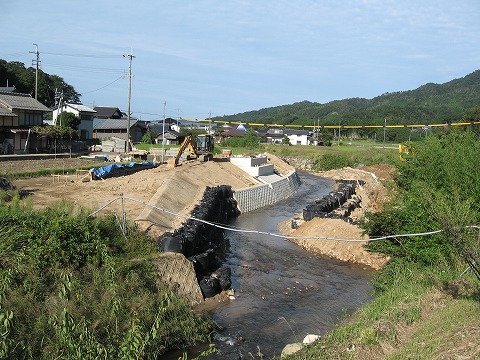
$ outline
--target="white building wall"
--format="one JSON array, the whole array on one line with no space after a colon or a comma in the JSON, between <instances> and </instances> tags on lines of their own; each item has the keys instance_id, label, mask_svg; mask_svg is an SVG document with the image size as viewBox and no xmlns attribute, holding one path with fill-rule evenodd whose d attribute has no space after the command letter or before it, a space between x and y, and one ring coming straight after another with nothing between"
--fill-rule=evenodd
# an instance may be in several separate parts
<instances>
[{"instance_id":1,"label":"white building wall","mask_svg":"<svg viewBox=\"0 0 480 360\"><path fill-rule=\"evenodd\" d=\"M308 145L308 136L306 135L299 135L301 136L295 135L291 135L287 137L289 138L291 144L294 145Z\"/></svg>"},{"instance_id":2,"label":"white building wall","mask_svg":"<svg viewBox=\"0 0 480 360\"><path fill-rule=\"evenodd\" d=\"M81 134L82 130L86 131L87 132L87 136L86 139L93 139L93 120L82 120L78 126L78 133L81 138Z\"/></svg>"}]
</instances>

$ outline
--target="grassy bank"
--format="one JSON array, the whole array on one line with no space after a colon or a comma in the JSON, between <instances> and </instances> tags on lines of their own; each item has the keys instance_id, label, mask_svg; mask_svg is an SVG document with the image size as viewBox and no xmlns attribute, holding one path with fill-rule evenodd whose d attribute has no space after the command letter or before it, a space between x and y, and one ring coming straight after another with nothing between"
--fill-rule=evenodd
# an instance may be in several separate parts
<instances>
[{"instance_id":1,"label":"grassy bank","mask_svg":"<svg viewBox=\"0 0 480 360\"><path fill-rule=\"evenodd\" d=\"M40 359L62 358L67 359L150 359L157 358L169 350L206 342L213 327L209 317L195 315L187 302L158 281L153 261L158 252L156 244L143 233L132 227L122 228L117 216L90 217L86 210L74 211L72 206L62 203L54 207L41 210L34 210L23 206L16 196L13 201L0 205L0 358L19 359L29 358Z\"/></svg>"},{"instance_id":2,"label":"grassy bank","mask_svg":"<svg viewBox=\"0 0 480 360\"><path fill-rule=\"evenodd\" d=\"M474 358L480 354L478 315L480 311L478 288L475 280L467 275L458 281L458 273L443 274L443 279L439 279L438 274L426 272L405 264L396 268L395 283L387 290L376 295L374 300L352 315L346 318L333 330L325 335L317 342L300 352L287 358L293 359L403 359Z\"/></svg>"}]
</instances>

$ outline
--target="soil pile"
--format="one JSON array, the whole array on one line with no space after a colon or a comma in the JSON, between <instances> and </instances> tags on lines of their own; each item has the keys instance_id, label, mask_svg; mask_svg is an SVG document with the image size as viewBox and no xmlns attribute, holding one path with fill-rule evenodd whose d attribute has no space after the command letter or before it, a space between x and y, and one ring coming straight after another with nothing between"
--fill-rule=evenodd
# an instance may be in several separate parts
<instances>
[{"instance_id":1,"label":"soil pile","mask_svg":"<svg viewBox=\"0 0 480 360\"><path fill-rule=\"evenodd\" d=\"M144 205L146 203L183 215L188 215L201 199L207 186L230 185L235 190L247 187L255 184L254 178L222 158L211 162L186 161L176 168L169 168L165 164L156 168L143 170L127 176L121 176L86 182L82 181L85 172L23 179L10 179L17 189L30 194L31 202L35 208L42 208L63 200L92 210L96 210L121 195L127 196L145 203L129 200L113 202L103 212L115 212L120 215L124 210L128 220L136 220L142 229L147 230L154 239L166 231L172 231L180 226L185 220L184 218L167 214ZM31 171L49 167L54 168L62 168L65 159L47 160L2 162L3 165L13 168L16 166L24 171ZM85 163L77 159L75 164L85 166Z\"/></svg>"},{"instance_id":2,"label":"soil pile","mask_svg":"<svg viewBox=\"0 0 480 360\"><path fill-rule=\"evenodd\" d=\"M290 221L280 224L280 230L283 234L298 237L306 237L310 236L354 240L365 240L365 242L349 242L330 240L310 239L292 240L297 244L313 254L324 255L344 261L348 261L367 265L375 269L379 269L388 261L388 257L366 251L363 246L367 243L368 237L362 235L363 230L358 226L340 219L324 218L315 218L310 221L294 221L299 225L297 229L292 229ZM334 180L362 180L365 184L356 186L356 193L361 199L361 207L353 211L349 218L354 221L362 221L366 211L379 211L385 202L389 201L389 195L384 183L391 181L394 168L388 165L376 165L358 169L346 168L319 173L316 175Z\"/></svg>"}]
</instances>

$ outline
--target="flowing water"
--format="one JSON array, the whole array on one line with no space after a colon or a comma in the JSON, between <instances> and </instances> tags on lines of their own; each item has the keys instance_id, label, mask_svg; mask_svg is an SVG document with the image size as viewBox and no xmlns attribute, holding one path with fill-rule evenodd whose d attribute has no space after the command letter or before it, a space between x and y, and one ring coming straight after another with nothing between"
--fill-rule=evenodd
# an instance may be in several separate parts
<instances>
[{"instance_id":1,"label":"flowing water","mask_svg":"<svg viewBox=\"0 0 480 360\"><path fill-rule=\"evenodd\" d=\"M263 235L234 232L226 232L226 236L230 243L230 254L226 261L232 270L232 287L235 291L235 300L224 303L211 312L211 316L224 329L214 336L218 352L214 355L210 355L208 359L260 359L259 350L263 355L263 359L270 359L274 356L279 356L284 346L289 343L301 342L307 333L320 335L333 328L334 324L347 313L352 312L370 299L371 287L368 283L372 275L372 271L361 266L342 262L319 256L311 255L296 245L281 238ZM299 173L302 184L295 196L276 204L247 214L241 214L231 226L247 229L278 233L278 224L293 217L295 213L301 212L306 203L322 197L331 191L333 182L307 173Z\"/></svg>"}]
</instances>

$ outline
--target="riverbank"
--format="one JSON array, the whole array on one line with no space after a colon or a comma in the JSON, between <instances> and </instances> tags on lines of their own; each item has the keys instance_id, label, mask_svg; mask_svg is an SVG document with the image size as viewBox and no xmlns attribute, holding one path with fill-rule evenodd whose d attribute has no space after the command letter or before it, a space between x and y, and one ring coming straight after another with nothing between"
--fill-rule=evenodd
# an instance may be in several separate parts
<instances>
[{"instance_id":1,"label":"riverbank","mask_svg":"<svg viewBox=\"0 0 480 360\"><path fill-rule=\"evenodd\" d=\"M365 265L375 269L380 269L390 258L366 251L364 247L368 240L368 236L363 235L363 230L357 225L347 222L342 219L324 218L315 218L309 221L303 221L300 213L292 219L279 224L279 230L282 234L294 237L307 237L307 239L291 240L309 252L317 255L328 256L336 259ZM349 217L354 222L365 220L365 212L374 212L379 210L385 202L389 201L388 185L392 180L394 167L382 164L357 169L347 168L314 173L318 176L335 180L361 180L365 184L356 186L356 193L361 199L361 207L354 210ZM336 238L348 240L366 240L363 242L351 242L331 240L308 239L309 236L314 237ZM291 228L292 220L298 228Z\"/></svg>"}]
</instances>

